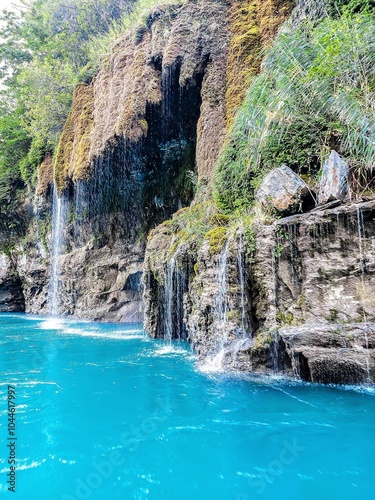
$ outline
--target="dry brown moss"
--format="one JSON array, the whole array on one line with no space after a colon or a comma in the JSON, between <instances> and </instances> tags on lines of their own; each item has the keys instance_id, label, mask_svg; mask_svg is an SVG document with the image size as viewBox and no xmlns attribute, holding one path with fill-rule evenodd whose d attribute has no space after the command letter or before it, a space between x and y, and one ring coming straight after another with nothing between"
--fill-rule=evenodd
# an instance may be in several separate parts
<instances>
[{"instance_id":1,"label":"dry brown moss","mask_svg":"<svg viewBox=\"0 0 375 500\"><path fill-rule=\"evenodd\" d=\"M124 83L127 91L123 103L123 110L119 117L116 126L116 135L123 135L134 142L147 134L148 128L148 124L145 118L147 104L159 104L162 98L161 87L161 72L156 70L150 65L146 64L151 38L150 33L146 33L143 37L142 42L133 46L133 57L127 61Z\"/></svg>"},{"instance_id":2,"label":"dry brown moss","mask_svg":"<svg viewBox=\"0 0 375 500\"><path fill-rule=\"evenodd\" d=\"M162 98L162 81L161 64L165 67L181 63L180 82L181 89L195 84L203 73L201 114L197 127L197 148L196 155L199 180L210 180L226 131L225 113L226 65L229 36L227 11L229 6L224 2L201 0L197 2L188 2L182 5L162 6L151 13L146 25L137 31L137 36L128 32L121 37L90 87L80 86L75 92L72 111L66 123L56 155L55 178L60 190L65 187L68 179L86 178L90 172L90 165L121 137L134 144L148 134L147 110L150 105L160 105ZM90 111L80 124L76 123L88 102Z\"/></svg>"},{"instance_id":3,"label":"dry brown moss","mask_svg":"<svg viewBox=\"0 0 375 500\"><path fill-rule=\"evenodd\" d=\"M53 163L52 154L47 154L40 166L38 168L38 178L36 190L36 194L39 196L47 193L48 188L53 182Z\"/></svg>"},{"instance_id":4,"label":"dry brown moss","mask_svg":"<svg viewBox=\"0 0 375 500\"><path fill-rule=\"evenodd\" d=\"M59 190L63 190L66 186L68 179L75 181L81 179L87 179L90 174L90 167L89 154L91 142L90 141L90 133L93 127L93 116L94 94L92 85L81 84L76 87L74 92L72 108L64 127L59 143L56 154L54 166L54 178Z\"/></svg>"},{"instance_id":5,"label":"dry brown moss","mask_svg":"<svg viewBox=\"0 0 375 500\"><path fill-rule=\"evenodd\" d=\"M226 94L227 126L230 127L236 110L242 102L253 77L257 75L260 69L262 48L274 39L279 28L289 16L295 4L295 0L233 0L230 11L230 20L231 40L229 50L227 66L227 90Z\"/></svg>"},{"instance_id":6,"label":"dry brown moss","mask_svg":"<svg viewBox=\"0 0 375 500\"><path fill-rule=\"evenodd\" d=\"M280 27L289 17L296 4L296 0L264 0L258 2L258 25L263 45L267 45L275 38Z\"/></svg>"}]
</instances>

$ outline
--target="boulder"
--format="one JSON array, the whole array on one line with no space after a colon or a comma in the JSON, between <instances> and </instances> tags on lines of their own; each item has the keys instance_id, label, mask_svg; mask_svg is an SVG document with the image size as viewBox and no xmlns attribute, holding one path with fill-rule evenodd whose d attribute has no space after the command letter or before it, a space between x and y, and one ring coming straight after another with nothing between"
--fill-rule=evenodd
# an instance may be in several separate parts
<instances>
[{"instance_id":1,"label":"boulder","mask_svg":"<svg viewBox=\"0 0 375 500\"><path fill-rule=\"evenodd\" d=\"M281 328L279 333L284 343L287 353L291 358L295 374L305 380L320 383L354 384L365 383L373 383L375 375L375 356L374 352L375 342L375 323L359 323L340 325L325 325L316 323L297 327Z\"/></svg>"},{"instance_id":2,"label":"boulder","mask_svg":"<svg viewBox=\"0 0 375 500\"><path fill-rule=\"evenodd\" d=\"M279 214L286 215L291 215L304 210L313 206L314 202L310 189L304 181L285 164L275 169L265 176L256 194L256 199L265 207L271 207L276 210Z\"/></svg>"},{"instance_id":3,"label":"boulder","mask_svg":"<svg viewBox=\"0 0 375 500\"><path fill-rule=\"evenodd\" d=\"M329 157L324 163L319 187L318 202L319 205L332 201L337 200L343 201L348 193L348 179L349 169L345 160L340 157L336 151L332 151Z\"/></svg>"}]
</instances>

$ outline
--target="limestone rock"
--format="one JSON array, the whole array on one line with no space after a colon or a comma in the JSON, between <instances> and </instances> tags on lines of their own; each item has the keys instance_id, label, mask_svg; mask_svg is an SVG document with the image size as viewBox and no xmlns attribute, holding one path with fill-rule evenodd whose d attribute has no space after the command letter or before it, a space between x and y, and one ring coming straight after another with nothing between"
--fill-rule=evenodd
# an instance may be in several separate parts
<instances>
[{"instance_id":1,"label":"limestone rock","mask_svg":"<svg viewBox=\"0 0 375 500\"><path fill-rule=\"evenodd\" d=\"M319 187L318 204L324 204L331 201L338 200L343 201L348 193L348 178L349 170L346 161L339 156L336 151L332 151L329 157L323 165L322 174Z\"/></svg>"},{"instance_id":2,"label":"limestone rock","mask_svg":"<svg viewBox=\"0 0 375 500\"><path fill-rule=\"evenodd\" d=\"M22 290L22 287L20 279L13 263L7 255L0 253L0 312L23 312L25 309L25 302Z\"/></svg>"},{"instance_id":3,"label":"limestone rock","mask_svg":"<svg viewBox=\"0 0 375 500\"><path fill-rule=\"evenodd\" d=\"M289 215L304 211L307 206L313 206L311 193L308 187L304 181L285 164L275 169L265 176L256 194L257 200L265 207L271 207L281 214Z\"/></svg>"},{"instance_id":4,"label":"limestone rock","mask_svg":"<svg viewBox=\"0 0 375 500\"><path fill-rule=\"evenodd\" d=\"M325 383L357 384L375 381L375 323L360 323L359 324L329 325L315 324L291 328L283 328L278 332L285 343L286 349L293 362L295 374L305 380L314 382Z\"/></svg>"}]
</instances>

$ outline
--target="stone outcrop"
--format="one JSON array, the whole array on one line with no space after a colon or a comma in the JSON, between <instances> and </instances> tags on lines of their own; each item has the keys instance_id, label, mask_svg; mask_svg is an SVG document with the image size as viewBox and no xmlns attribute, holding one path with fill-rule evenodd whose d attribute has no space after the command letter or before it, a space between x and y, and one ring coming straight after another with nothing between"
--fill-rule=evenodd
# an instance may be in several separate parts
<instances>
[{"instance_id":1,"label":"stone outcrop","mask_svg":"<svg viewBox=\"0 0 375 500\"><path fill-rule=\"evenodd\" d=\"M305 380L322 383L340 383L351 384L368 383L375 380L375 323L356 323L352 324L325 325L321 324L287 328L281 328L279 332L285 346L286 351L291 360L295 375Z\"/></svg>"},{"instance_id":2,"label":"stone outcrop","mask_svg":"<svg viewBox=\"0 0 375 500\"><path fill-rule=\"evenodd\" d=\"M21 281L13 261L10 257L3 253L0 253L0 312L23 312L25 309L25 299L23 293Z\"/></svg>"},{"instance_id":3,"label":"stone outcrop","mask_svg":"<svg viewBox=\"0 0 375 500\"><path fill-rule=\"evenodd\" d=\"M314 207L314 200L311 191L305 182L285 164L275 169L265 176L256 194L256 198L263 207L275 210L278 214L289 215L305 211L307 207Z\"/></svg>"},{"instance_id":4,"label":"stone outcrop","mask_svg":"<svg viewBox=\"0 0 375 500\"><path fill-rule=\"evenodd\" d=\"M330 157L325 162L323 166L321 179L320 179L318 199L319 204L324 204L336 200L344 201L348 193L349 169L348 165L345 160L340 157L335 151L332 151Z\"/></svg>"},{"instance_id":5,"label":"stone outcrop","mask_svg":"<svg viewBox=\"0 0 375 500\"><path fill-rule=\"evenodd\" d=\"M374 381L375 369L374 337L375 303L372 298L375 281L374 226L375 200L337 207L316 209L310 212L280 219L268 226L260 226L255 236L248 235L244 229L231 236L213 253L206 238L195 254L188 245L180 250L185 259L190 258L190 269L195 270L184 279L183 312L185 335L191 342L202 364L211 369L230 369L260 372L277 371L315 382L332 383L365 383ZM159 269L158 278L145 283L146 311L153 312L146 317L146 326L151 335L162 336L163 317L159 312L168 282L164 278L162 270L168 268L168 251L153 260L146 259L145 275L152 276L154 272L153 263L158 262ZM170 234L163 234L164 247L168 249L173 239ZM173 324L174 338L179 336L179 324ZM154 317L159 317L158 334L155 330ZM179 279L176 275L170 282Z\"/></svg>"}]
</instances>

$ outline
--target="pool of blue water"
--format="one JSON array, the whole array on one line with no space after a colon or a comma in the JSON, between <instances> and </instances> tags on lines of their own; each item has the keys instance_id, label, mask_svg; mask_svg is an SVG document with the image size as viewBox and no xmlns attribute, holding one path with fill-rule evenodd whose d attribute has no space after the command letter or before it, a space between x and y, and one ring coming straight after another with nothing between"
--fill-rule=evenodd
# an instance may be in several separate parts
<instances>
[{"instance_id":1,"label":"pool of blue water","mask_svg":"<svg viewBox=\"0 0 375 500\"><path fill-rule=\"evenodd\" d=\"M102 324L5 314L0 316L0 415L1 421L0 496L29 500L79 499L196 499L209 500L224 499L243 500L258 499L374 499L375 473L375 394L372 388L345 388L320 386L269 378L257 378L200 372L188 345L183 343L169 344L149 339L142 330L141 325ZM8 385L14 386L16 394L16 496L8 491L9 468Z\"/></svg>"}]
</instances>

